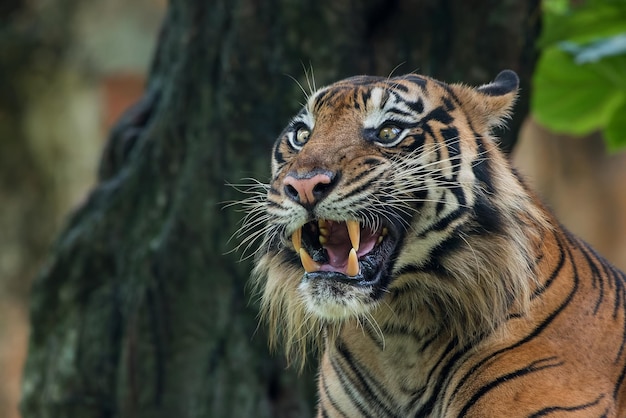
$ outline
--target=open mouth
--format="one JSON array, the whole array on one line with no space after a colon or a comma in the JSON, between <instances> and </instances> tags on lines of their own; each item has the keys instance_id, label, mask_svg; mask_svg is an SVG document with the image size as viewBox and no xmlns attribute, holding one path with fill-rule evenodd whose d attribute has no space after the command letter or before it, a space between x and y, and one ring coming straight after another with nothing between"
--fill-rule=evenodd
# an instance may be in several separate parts
<instances>
[{"instance_id":1,"label":"open mouth","mask_svg":"<svg viewBox=\"0 0 626 418\"><path fill-rule=\"evenodd\" d=\"M381 273L389 263L394 245L388 226L381 226L375 229L362 225L356 220L339 221L319 219L307 223L293 233L291 237L295 252L299 254L302 265L308 278L319 278L334 279L366 285L379 280Z\"/></svg>"}]
</instances>

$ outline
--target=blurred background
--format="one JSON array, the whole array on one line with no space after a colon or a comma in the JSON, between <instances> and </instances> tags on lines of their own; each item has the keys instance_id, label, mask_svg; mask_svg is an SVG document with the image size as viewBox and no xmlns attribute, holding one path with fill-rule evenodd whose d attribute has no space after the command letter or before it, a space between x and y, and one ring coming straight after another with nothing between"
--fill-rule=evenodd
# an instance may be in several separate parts
<instances>
[{"instance_id":1,"label":"blurred background","mask_svg":"<svg viewBox=\"0 0 626 418\"><path fill-rule=\"evenodd\" d=\"M110 128L125 109L141 96L166 5L165 0L71 0L41 1L9 0L0 3L0 418L16 418L22 369L25 358L28 332L28 299L29 289L47 251L69 212L85 198L87 192L94 184L99 158Z\"/></svg>"},{"instance_id":2,"label":"blurred background","mask_svg":"<svg viewBox=\"0 0 626 418\"><path fill-rule=\"evenodd\" d=\"M165 0L70 0L42 1L10 0L0 4L0 417L17 418L21 375L26 353L28 333L28 298L30 286L66 216L83 200L95 181L99 158L111 127L125 109L141 96L163 17L167 7ZM555 132L559 124L549 127L550 109L533 112L524 120L512 156L515 164L536 188L566 226L587 240L621 269L626 269L626 155L618 151L620 139L608 141L604 123L590 123L575 131L576 135ZM537 85L554 85L552 74L534 78ZM610 56L623 56L626 49L617 45ZM546 2L558 12L565 2ZM540 62L538 67L549 70L558 64ZM618 102L605 113L622 111ZM537 47L546 50L550 40L545 39ZM520 94L528 97L535 91L527 89ZM616 75L626 84L626 72ZM619 14L609 18L623 19ZM569 74L557 73L556 78Z\"/></svg>"}]
</instances>

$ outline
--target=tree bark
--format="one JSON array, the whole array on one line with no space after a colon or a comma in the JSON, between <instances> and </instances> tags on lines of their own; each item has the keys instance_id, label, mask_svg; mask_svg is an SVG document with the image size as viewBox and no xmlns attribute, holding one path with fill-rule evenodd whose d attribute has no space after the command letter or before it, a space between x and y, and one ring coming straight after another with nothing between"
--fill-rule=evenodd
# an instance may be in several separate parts
<instances>
[{"instance_id":1,"label":"tree bark","mask_svg":"<svg viewBox=\"0 0 626 418\"><path fill-rule=\"evenodd\" d=\"M24 417L291 417L310 416L314 408L314 363L302 376L286 368L280 356L268 356L263 326L257 328L256 302L244 289L251 263L238 261L239 255L230 253L227 241L236 229L241 213L223 209L225 202L243 198L225 184L246 177L269 178L269 147L291 114L296 112L303 95L289 74L306 86L302 67L313 68L318 86L355 73L388 74L405 61L398 73L416 70L450 81L487 82L502 68L513 68L527 82L532 68L532 44L523 34L536 31L537 2L474 1L471 8L465 1L402 1L370 0L361 2L324 0L314 2L231 0L171 0L144 97L119 123L111 135L101 161L99 180L85 204L73 214L50 253L48 263L36 281L31 298L32 332L24 383L22 409Z\"/></svg>"}]
</instances>

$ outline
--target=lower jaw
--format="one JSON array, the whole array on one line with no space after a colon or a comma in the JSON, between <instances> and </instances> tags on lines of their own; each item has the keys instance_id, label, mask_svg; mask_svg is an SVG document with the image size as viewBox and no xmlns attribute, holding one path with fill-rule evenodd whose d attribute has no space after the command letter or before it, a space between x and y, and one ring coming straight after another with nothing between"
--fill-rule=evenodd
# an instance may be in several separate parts
<instances>
[{"instance_id":1,"label":"lower jaw","mask_svg":"<svg viewBox=\"0 0 626 418\"><path fill-rule=\"evenodd\" d=\"M376 279L367 281L364 277L349 277L341 273L327 272L314 272L305 274L299 286L299 291L305 302L308 311L323 321L336 322L359 316L368 312L377 305L378 297L381 293L380 284L380 271L375 275Z\"/></svg>"},{"instance_id":2,"label":"lower jaw","mask_svg":"<svg viewBox=\"0 0 626 418\"><path fill-rule=\"evenodd\" d=\"M319 271L315 272L305 273L302 280L309 280L322 281L343 283L347 285L356 286L371 286L376 284L377 280L368 280L363 274L359 274L356 276L348 276L344 274L339 272L325 271Z\"/></svg>"}]
</instances>

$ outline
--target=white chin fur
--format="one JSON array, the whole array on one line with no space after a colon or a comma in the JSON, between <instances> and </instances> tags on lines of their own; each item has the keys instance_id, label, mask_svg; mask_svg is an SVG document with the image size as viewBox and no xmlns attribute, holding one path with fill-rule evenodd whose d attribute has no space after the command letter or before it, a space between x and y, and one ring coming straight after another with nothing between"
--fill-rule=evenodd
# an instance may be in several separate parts
<instances>
[{"instance_id":1,"label":"white chin fur","mask_svg":"<svg viewBox=\"0 0 626 418\"><path fill-rule=\"evenodd\" d=\"M306 307L309 312L321 319L331 322L335 322L359 316L368 312L375 306L375 302L371 298L372 289L369 287L358 287L343 283L333 281L321 280L306 280L301 282L298 287L298 291L305 302Z\"/></svg>"}]
</instances>

